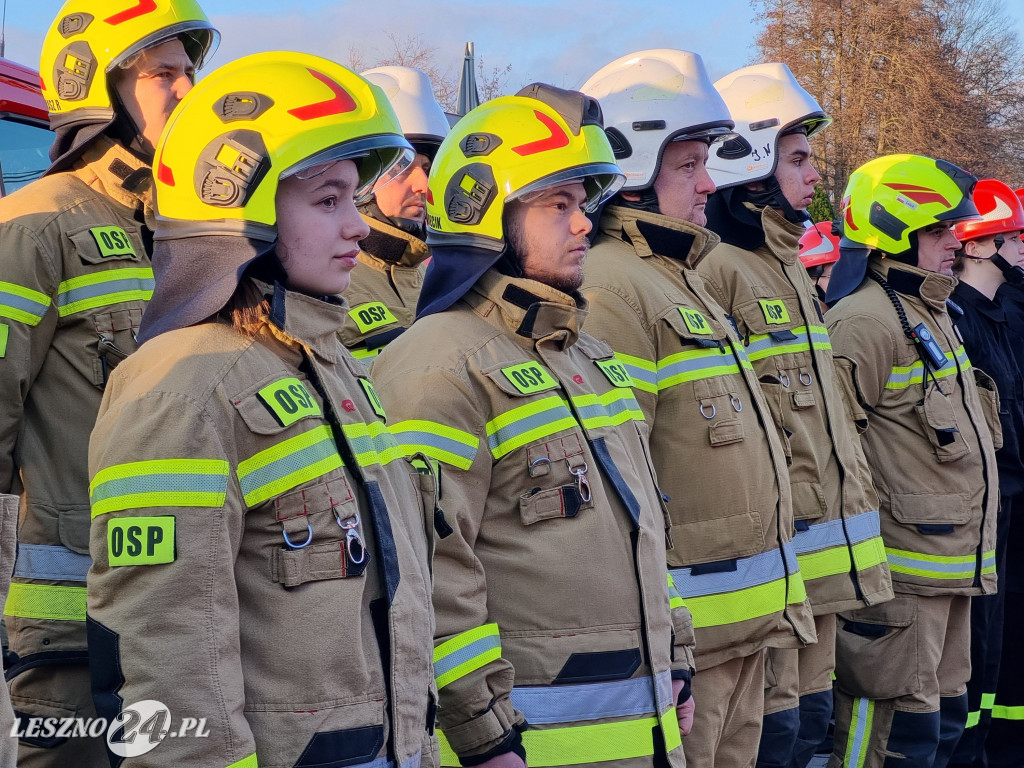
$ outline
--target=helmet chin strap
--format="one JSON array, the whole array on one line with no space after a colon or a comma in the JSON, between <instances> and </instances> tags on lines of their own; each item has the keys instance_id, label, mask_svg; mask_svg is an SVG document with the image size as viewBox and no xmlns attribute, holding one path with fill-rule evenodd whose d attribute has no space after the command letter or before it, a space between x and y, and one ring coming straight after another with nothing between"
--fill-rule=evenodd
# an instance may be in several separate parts
<instances>
[{"instance_id":1,"label":"helmet chin strap","mask_svg":"<svg viewBox=\"0 0 1024 768\"><path fill-rule=\"evenodd\" d=\"M995 252L988 258L1002 273L1007 283L1017 286L1024 285L1024 270L1019 266L1012 265L999 253L1006 240L1001 233L994 236Z\"/></svg>"},{"instance_id":2,"label":"helmet chin strap","mask_svg":"<svg viewBox=\"0 0 1024 768\"><path fill-rule=\"evenodd\" d=\"M616 197L615 204L628 208L656 214L661 213L657 196L653 186L635 192L639 196L639 200L628 200L620 192Z\"/></svg>"},{"instance_id":3,"label":"helmet chin strap","mask_svg":"<svg viewBox=\"0 0 1024 768\"><path fill-rule=\"evenodd\" d=\"M361 213L382 222L393 226L421 240L426 240L426 223L421 221L400 217L391 217L384 214L377 204L376 199L371 197L369 201L358 206Z\"/></svg>"},{"instance_id":4,"label":"helmet chin strap","mask_svg":"<svg viewBox=\"0 0 1024 768\"><path fill-rule=\"evenodd\" d=\"M120 143L133 154L148 165L153 165L155 148L144 149L146 143L141 131L124 105L116 88L112 86L109 89L115 115L114 121L107 129L106 133Z\"/></svg>"}]
</instances>

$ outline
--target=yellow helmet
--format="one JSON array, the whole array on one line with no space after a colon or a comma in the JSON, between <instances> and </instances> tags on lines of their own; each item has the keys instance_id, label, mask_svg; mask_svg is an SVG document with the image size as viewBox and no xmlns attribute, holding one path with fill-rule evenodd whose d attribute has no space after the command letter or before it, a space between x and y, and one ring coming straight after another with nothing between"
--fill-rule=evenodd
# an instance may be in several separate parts
<instances>
[{"instance_id":1,"label":"yellow helmet","mask_svg":"<svg viewBox=\"0 0 1024 768\"><path fill-rule=\"evenodd\" d=\"M66 123L83 121L98 122L113 116L113 110L107 80L109 73L128 58L146 48L174 37L181 37L187 52L198 70L219 44L219 34L195 0L67 0L44 38L40 64L41 87L50 115L51 127L56 128Z\"/></svg>"},{"instance_id":2,"label":"yellow helmet","mask_svg":"<svg viewBox=\"0 0 1024 768\"><path fill-rule=\"evenodd\" d=\"M538 190L578 181L583 182L588 192L588 210L593 210L617 191L625 182L604 132L600 107L595 99L579 93L534 83L513 96L497 98L474 109L457 122L439 149L431 169L427 199L427 244L432 245L470 245L500 252L505 247L502 219L505 203Z\"/></svg>"},{"instance_id":3,"label":"yellow helmet","mask_svg":"<svg viewBox=\"0 0 1024 768\"><path fill-rule=\"evenodd\" d=\"M841 205L845 246L858 245L896 256L911 249L910 233L938 222L953 222L981 217L971 198L977 178L949 162L915 155L902 154L883 156L870 161L854 171L849 180Z\"/></svg>"},{"instance_id":4,"label":"yellow helmet","mask_svg":"<svg viewBox=\"0 0 1024 768\"><path fill-rule=\"evenodd\" d=\"M341 65L313 55L293 52L264 52L233 61L206 76L186 95L170 118L157 145L153 168L156 181L157 240L201 234L235 234L269 242L276 240L275 198L279 180L334 161L349 159L357 161L360 181L357 198L367 196L380 177L394 178L411 162L413 152L383 91Z\"/></svg>"},{"instance_id":5,"label":"yellow helmet","mask_svg":"<svg viewBox=\"0 0 1024 768\"><path fill-rule=\"evenodd\" d=\"M866 277L869 253L874 249L894 257L912 251L911 233L938 222L953 222L980 217L972 197L977 178L949 162L915 155L902 154L878 157L853 171L841 202L843 234L840 244L840 258L833 268L825 298L827 302L832 303L855 291Z\"/></svg>"}]
</instances>

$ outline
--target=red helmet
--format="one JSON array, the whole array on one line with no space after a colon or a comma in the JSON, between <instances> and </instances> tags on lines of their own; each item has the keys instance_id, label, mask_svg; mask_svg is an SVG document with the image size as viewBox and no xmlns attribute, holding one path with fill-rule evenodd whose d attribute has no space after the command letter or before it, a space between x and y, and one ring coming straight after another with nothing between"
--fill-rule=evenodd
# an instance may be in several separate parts
<instances>
[{"instance_id":1,"label":"red helmet","mask_svg":"<svg viewBox=\"0 0 1024 768\"><path fill-rule=\"evenodd\" d=\"M982 218L957 222L953 229L954 235L961 241L974 240L1008 232L1024 231L1024 208L1017 194L1003 182L993 179L985 179L978 182L973 193L973 200Z\"/></svg>"},{"instance_id":2,"label":"red helmet","mask_svg":"<svg viewBox=\"0 0 1024 768\"><path fill-rule=\"evenodd\" d=\"M816 224L806 230L799 240L799 258L805 268L834 263L840 258L839 241L841 233L836 222L824 221Z\"/></svg>"}]
</instances>

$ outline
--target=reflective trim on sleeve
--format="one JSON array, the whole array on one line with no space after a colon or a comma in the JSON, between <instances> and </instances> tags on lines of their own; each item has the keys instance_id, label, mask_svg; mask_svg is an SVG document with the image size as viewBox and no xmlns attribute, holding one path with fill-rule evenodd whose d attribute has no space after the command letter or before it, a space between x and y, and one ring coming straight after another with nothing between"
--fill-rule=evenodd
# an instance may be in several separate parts
<instances>
[{"instance_id":1,"label":"reflective trim on sleeve","mask_svg":"<svg viewBox=\"0 0 1024 768\"><path fill-rule=\"evenodd\" d=\"M151 298L155 284L153 270L148 267L112 269L80 276L63 281L58 286L57 306L58 314L62 317L95 308L108 306L129 301L147 301Z\"/></svg>"},{"instance_id":2,"label":"reflective trim on sleeve","mask_svg":"<svg viewBox=\"0 0 1024 768\"><path fill-rule=\"evenodd\" d=\"M33 326L39 325L52 303L50 297L43 293L8 282L0 281L0 317L4 317Z\"/></svg>"},{"instance_id":3,"label":"reflective trim on sleeve","mask_svg":"<svg viewBox=\"0 0 1024 768\"><path fill-rule=\"evenodd\" d=\"M17 578L47 580L85 582L88 571L91 565L91 559L89 555L74 552L60 545L22 544L18 545L17 554L13 576Z\"/></svg>"},{"instance_id":4,"label":"reflective trim on sleeve","mask_svg":"<svg viewBox=\"0 0 1024 768\"><path fill-rule=\"evenodd\" d=\"M163 459L117 464L100 470L90 483L90 499L93 517L106 513L136 508L167 507L221 507L225 504L229 469L228 461L212 459Z\"/></svg>"},{"instance_id":5,"label":"reflective trim on sleeve","mask_svg":"<svg viewBox=\"0 0 1024 768\"><path fill-rule=\"evenodd\" d=\"M343 424L342 430L349 443L357 462L360 466L367 467L377 465L385 465L397 459L404 458L405 453L395 440L392 434L382 422L373 421L369 423Z\"/></svg>"},{"instance_id":6,"label":"reflective trim on sleeve","mask_svg":"<svg viewBox=\"0 0 1024 768\"><path fill-rule=\"evenodd\" d=\"M258 768L258 761L257 756L255 753L251 755L227 766L224 768Z\"/></svg>"},{"instance_id":7,"label":"reflective trim on sleeve","mask_svg":"<svg viewBox=\"0 0 1024 768\"><path fill-rule=\"evenodd\" d=\"M634 386L638 389L651 393L656 393L658 389L658 376L655 362L616 351L616 356L623 364L634 381Z\"/></svg>"},{"instance_id":8,"label":"reflective trim on sleeve","mask_svg":"<svg viewBox=\"0 0 1024 768\"><path fill-rule=\"evenodd\" d=\"M630 388L615 388L602 395L588 394L577 396L571 398L584 427L588 429L594 429L617 426L631 420L644 421L645 417Z\"/></svg>"},{"instance_id":9,"label":"reflective trim on sleeve","mask_svg":"<svg viewBox=\"0 0 1024 768\"><path fill-rule=\"evenodd\" d=\"M885 389L905 389L913 385L922 383L924 378L924 363L918 359L910 366L894 366L885 385ZM962 345L953 352L944 352L948 363L933 373L936 378L941 378L956 374L958 370L966 372L972 366Z\"/></svg>"},{"instance_id":10,"label":"reflective trim on sleeve","mask_svg":"<svg viewBox=\"0 0 1024 768\"><path fill-rule=\"evenodd\" d=\"M84 621L86 617L86 587L73 587L15 582L11 584L4 612L8 616L35 619L78 621Z\"/></svg>"},{"instance_id":11,"label":"reflective trim on sleeve","mask_svg":"<svg viewBox=\"0 0 1024 768\"><path fill-rule=\"evenodd\" d=\"M343 466L329 426L320 425L285 440L239 463L237 473L245 503L251 507Z\"/></svg>"},{"instance_id":12,"label":"reflective trim on sleeve","mask_svg":"<svg viewBox=\"0 0 1024 768\"><path fill-rule=\"evenodd\" d=\"M874 711L874 701L866 698L854 698L852 704L852 714L845 754L844 764L845 768L863 768L867 758Z\"/></svg>"},{"instance_id":13,"label":"reflective trim on sleeve","mask_svg":"<svg viewBox=\"0 0 1024 768\"><path fill-rule=\"evenodd\" d=\"M434 459L464 470L470 469L479 447L479 439L474 435L437 422L422 420L406 420L390 426L390 430L397 443L408 457L420 452Z\"/></svg>"},{"instance_id":14,"label":"reflective trim on sleeve","mask_svg":"<svg viewBox=\"0 0 1024 768\"><path fill-rule=\"evenodd\" d=\"M361 360L377 357L384 348L386 347L382 346L374 349L368 349L365 347L361 347L349 348L349 351L354 358Z\"/></svg>"},{"instance_id":15,"label":"reflective trim on sleeve","mask_svg":"<svg viewBox=\"0 0 1024 768\"><path fill-rule=\"evenodd\" d=\"M799 604L806 598L806 590L791 543L787 541L781 552L777 549L736 560L736 570L731 571L693 575L691 567L672 569L671 574L684 605L690 610L695 628L700 628L726 625L764 616L783 610L787 604Z\"/></svg>"},{"instance_id":16,"label":"reflective trim on sleeve","mask_svg":"<svg viewBox=\"0 0 1024 768\"><path fill-rule=\"evenodd\" d=\"M487 422L486 429L488 444L494 458L499 459L521 446L564 430L572 429L579 426L560 395L551 395L510 410Z\"/></svg>"},{"instance_id":17,"label":"reflective trim on sleeve","mask_svg":"<svg viewBox=\"0 0 1024 768\"><path fill-rule=\"evenodd\" d=\"M497 623L489 623L461 633L435 647L433 654L433 665L437 688L440 689L501 657L501 648L499 631Z\"/></svg>"},{"instance_id":18,"label":"reflective trim on sleeve","mask_svg":"<svg viewBox=\"0 0 1024 768\"><path fill-rule=\"evenodd\" d=\"M952 556L943 556L918 553L886 547L885 551L890 569L893 573L897 573L939 580L956 580L974 578L976 571L976 555ZM995 565L994 551L983 553L982 566L982 573L994 571Z\"/></svg>"},{"instance_id":19,"label":"reflective trim on sleeve","mask_svg":"<svg viewBox=\"0 0 1024 768\"><path fill-rule=\"evenodd\" d=\"M674 579L670 571L667 575L667 580L669 595L670 610L682 607L684 607L684 603L682 597L676 587Z\"/></svg>"}]
</instances>

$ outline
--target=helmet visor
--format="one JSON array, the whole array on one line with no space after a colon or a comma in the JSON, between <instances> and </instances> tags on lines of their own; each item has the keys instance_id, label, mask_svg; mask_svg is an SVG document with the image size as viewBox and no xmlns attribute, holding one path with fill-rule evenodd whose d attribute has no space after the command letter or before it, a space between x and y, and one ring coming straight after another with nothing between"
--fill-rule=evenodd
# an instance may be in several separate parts
<instances>
[{"instance_id":1,"label":"helmet visor","mask_svg":"<svg viewBox=\"0 0 1024 768\"><path fill-rule=\"evenodd\" d=\"M380 135L362 137L329 147L306 158L282 172L279 178L283 179L293 176L303 179L312 178L323 173L333 164L342 160L352 160L356 162L359 174L359 186L354 194L356 203L365 202L372 194L374 185L380 181L386 184L401 174L413 161L415 153L411 145L402 137L396 134L378 134Z\"/></svg>"},{"instance_id":2,"label":"helmet visor","mask_svg":"<svg viewBox=\"0 0 1024 768\"><path fill-rule=\"evenodd\" d=\"M200 20L189 20L160 29L145 37L127 49L107 66L107 73L111 72L123 62L146 49L177 38L181 39L186 52L197 70L201 69L206 60L210 58L219 46L220 34L209 22Z\"/></svg>"},{"instance_id":3,"label":"helmet visor","mask_svg":"<svg viewBox=\"0 0 1024 768\"><path fill-rule=\"evenodd\" d=\"M520 199L532 193L576 182L583 183L587 195L586 210L592 213L604 202L614 195L625 184L625 176L615 163L590 163L562 170L544 177L523 187L507 197L506 202Z\"/></svg>"}]
</instances>

